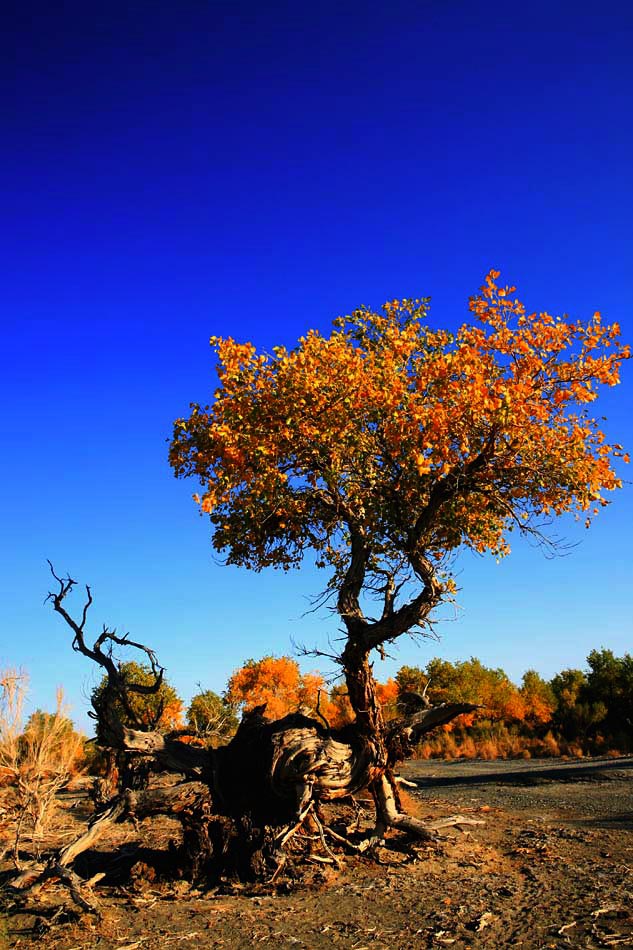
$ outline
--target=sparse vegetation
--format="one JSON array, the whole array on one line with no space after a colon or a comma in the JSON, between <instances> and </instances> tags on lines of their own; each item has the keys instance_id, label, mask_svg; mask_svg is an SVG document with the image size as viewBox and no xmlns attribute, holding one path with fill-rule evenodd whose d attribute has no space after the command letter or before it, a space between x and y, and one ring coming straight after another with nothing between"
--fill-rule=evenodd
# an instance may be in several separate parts
<instances>
[{"instance_id":1,"label":"sparse vegetation","mask_svg":"<svg viewBox=\"0 0 633 950\"><path fill-rule=\"evenodd\" d=\"M186 714L187 725L204 741L211 743L219 743L227 740L236 730L238 722L234 707L228 701L211 690L201 690L192 699Z\"/></svg>"},{"instance_id":2,"label":"sparse vegetation","mask_svg":"<svg viewBox=\"0 0 633 950\"><path fill-rule=\"evenodd\" d=\"M76 732L68 715L61 688L57 690L55 711L51 714L37 709L24 724L24 709L28 680L24 672L8 668L0 674L0 780L5 789L4 806L7 814L9 831L4 850L11 849L16 866L20 867L20 846L25 837L30 837L37 850L53 818L57 794L81 766L83 755L84 737Z\"/></svg>"}]
</instances>

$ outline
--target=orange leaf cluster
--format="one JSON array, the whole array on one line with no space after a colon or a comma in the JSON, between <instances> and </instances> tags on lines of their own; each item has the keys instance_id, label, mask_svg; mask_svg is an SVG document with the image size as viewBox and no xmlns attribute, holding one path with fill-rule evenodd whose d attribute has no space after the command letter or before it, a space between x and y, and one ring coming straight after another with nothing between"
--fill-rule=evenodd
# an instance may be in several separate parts
<instances>
[{"instance_id":1,"label":"orange leaf cluster","mask_svg":"<svg viewBox=\"0 0 633 950\"><path fill-rule=\"evenodd\" d=\"M249 660L240 668L234 672L229 681L226 696L226 700L229 704L247 711L266 703L265 715L272 719L277 719L301 709L314 713L319 705L319 710L327 717L331 710L323 678L317 673L302 674L296 661L286 656L277 658L269 655L257 661Z\"/></svg>"},{"instance_id":2,"label":"orange leaf cluster","mask_svg":"<svg viewBox=\"0 0 633 950\"><path fill-rule=\"evenodd\" d=\"M333 728L339 728L355 720L345 684L335 685L329 693L322 675L314 672L302 674L296 661L287 656L279 657L266 656L257 661L249 660L230 677L225 698L227 703L244 711L248 711L259 705L266 704L265 715L272 719L277 719L300 710L314 717L317 709ZM376 683L376 694L386 719L392 718L397 714L398 685L394 679L390 679L385 683Z\"/></svg>"},{"instance_id":3,"label":"orange leaf cluster","mask_svg":"<svg viewBox=\"0 0 633 950\"><path fill-rule=\"evenodd\" d=\"M177 475L195 475L204 488L195 498L212 523L214 545L230 562L255 568L297 566L308 548L316 553L316 564L340 574L348 560L350 527L370 544L374 561L392 564L413 551L435 561L462 545L499 556L508 552L510 531L537 529L547 517L571 512L591 519L608 500L604 494L622 485L613 468L614 457L629 461L619 445L610 445L586 407L595 400L599 384L616 385L628 348L620 345L618 325L604 325L598 312L585 323L525 310L512 288L497 285L498 272L491 271L480 293L469 300L474 322L465 324L454 335L427 327L427 300L391 300L379 314L364 307L337 321L329 337L310 330L291 350L281 347L260 355L251 344L215 338L220 385L210 406L193 405L190 417L176 421L169 459Z\"/></svg>"}]
</instances>

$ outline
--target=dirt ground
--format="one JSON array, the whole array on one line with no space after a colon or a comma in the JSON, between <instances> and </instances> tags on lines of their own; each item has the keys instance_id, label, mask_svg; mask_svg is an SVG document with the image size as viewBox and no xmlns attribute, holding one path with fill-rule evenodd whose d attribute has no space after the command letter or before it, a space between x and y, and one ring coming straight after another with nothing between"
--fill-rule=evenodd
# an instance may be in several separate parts
<instances>
[{"instance_id":1,"label":"dirt ground","mask_svg":"<svg viewBox=\"0 0 633 950\"><path fill-rule=\"evenodd\" d=\"M409 762L400 773L416 785L407 789L410 805L421 818L458 813L485 821L462 832L450 829L438 845L424 845L394 834L377 853L377 860L353 855L344 857L341 871L328 864L315 864L311 885L296 885L285 893L203 892L156 878L144 859L156 842L156 826L144 821L138 830L124 824L85 861L84 877L109 858L110 874L94 890L104 916L100 922L73 913L59 915L53 927L47 926L47 905L13 908L7 895L6 945L61 950L127 950L217 948L284 947L309 950L334 947L354 950L404 950L408 948L570 948L633 947L633 757L615 759L507 761ZM79 830L87 815L85 799L69 794L64 804L64 823L57 831L67 839ZM160 846L167 849L178 828L165 821L160 829ZM116 864L125 869L117 882Z\"/></svg>"}]
</instances>

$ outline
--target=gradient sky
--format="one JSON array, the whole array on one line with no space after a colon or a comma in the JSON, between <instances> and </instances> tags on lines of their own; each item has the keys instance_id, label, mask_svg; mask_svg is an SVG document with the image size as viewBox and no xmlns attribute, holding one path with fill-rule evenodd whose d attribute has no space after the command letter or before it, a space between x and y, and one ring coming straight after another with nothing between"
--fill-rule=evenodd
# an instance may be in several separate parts
<instances>
[{"instance_id":1,"label":"gradient sky","mask_svg":"<svg viewBox=\"0 0 633 950\"><path fill-rule=\"evenodd\" d=\"M0 40L2 87L2 416L0 663L25 666L32 678L32 705L52 706L55 685L64 683L77 720L85 725L86 696L96 679L88 661L70 651L70 633L43 602L50 583L46 559L93 588L92 630L107 622L152 645L185 700L201 685L221 691L229 674L248 657L292 652L291 638L326 647L338 624L329 614L301 616L323 581L309 569L289 575L224 568L212 559L208 529L190 499L197 486L174 480L165 458L172 420L215 388L209 335L230 334L269 350L363 303L375 306L395 296L432 295L431 323L454 328L467 316L466 302L492 266L517 287L528 308L586 317L599 308L633 342L633 66L633 6L623 2L502 3L453 0L321 3L232 0L15 4ZM554 562L521 541L505 563L465 555L459 563L460 609L438 643L401 640L392 660L375 668L383 679L405 662L423 665L434 655L458 660L474 655L518 679L529 666L548 676L567 666L583 666L588 650L603 645L621 653L631 650L631 486L625 485L589 532L566 520L557 530L578 547ZM622 384L596 405L609 437L632 447L632 378L627 365Z\"/></svg>"}]
</instances>

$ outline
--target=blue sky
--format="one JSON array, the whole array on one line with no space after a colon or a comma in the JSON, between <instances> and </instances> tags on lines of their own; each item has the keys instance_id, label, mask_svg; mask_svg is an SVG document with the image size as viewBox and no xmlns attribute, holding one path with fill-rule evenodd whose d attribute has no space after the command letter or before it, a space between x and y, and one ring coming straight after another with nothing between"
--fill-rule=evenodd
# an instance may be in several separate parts
<instances>
[{"instance_id":1,"label":"blue sky","mask_svg":"<svg viewBox=\"0 0 633 950\"><path fill-rule=\"evenodd\" d=\"M598 309L633 339L633 126L631 122L633 9L628 4L459 2L321 3L181 2L16 5L2 38L3 109L2 390L0 662L23 666L31 673L33 705L51 705L57 683L65 685L76 718L85 724L86 694L95 680L89 662L71 652L69 634L43 603L50 582L45 558L94 589L93 630L107 622L153 645L185 700L201 685L221 691L230 672L248 657L292 652L291 638L325 646L338 627L330 615L301 616L322 581L309 569L297 574L251 573L222 567L212 559L208 530L190 499L196 486L174 480L165 458L172 420L215 388L208 336L227 333L269 349L364 303L377 306L394 296L432 295L432 323L455 328L466 316L466 302L491 266L516 285L529 308L586 317ZM424 664L433 654L455 659L476 655L517 679L530 666L549 676L564 666L582 666L591 647L631 650L631 574L628 541L633 505L628 484L588 533L565 521L558 532L579 546L554 562L521 542L503 564L466 555L459 563L460 609L437 643L405 643L376 673L383 679L404 663ZM631 447L632 372L625 366L624 381L596 406L609 436Z\"/></svg>"}]
</instances>

